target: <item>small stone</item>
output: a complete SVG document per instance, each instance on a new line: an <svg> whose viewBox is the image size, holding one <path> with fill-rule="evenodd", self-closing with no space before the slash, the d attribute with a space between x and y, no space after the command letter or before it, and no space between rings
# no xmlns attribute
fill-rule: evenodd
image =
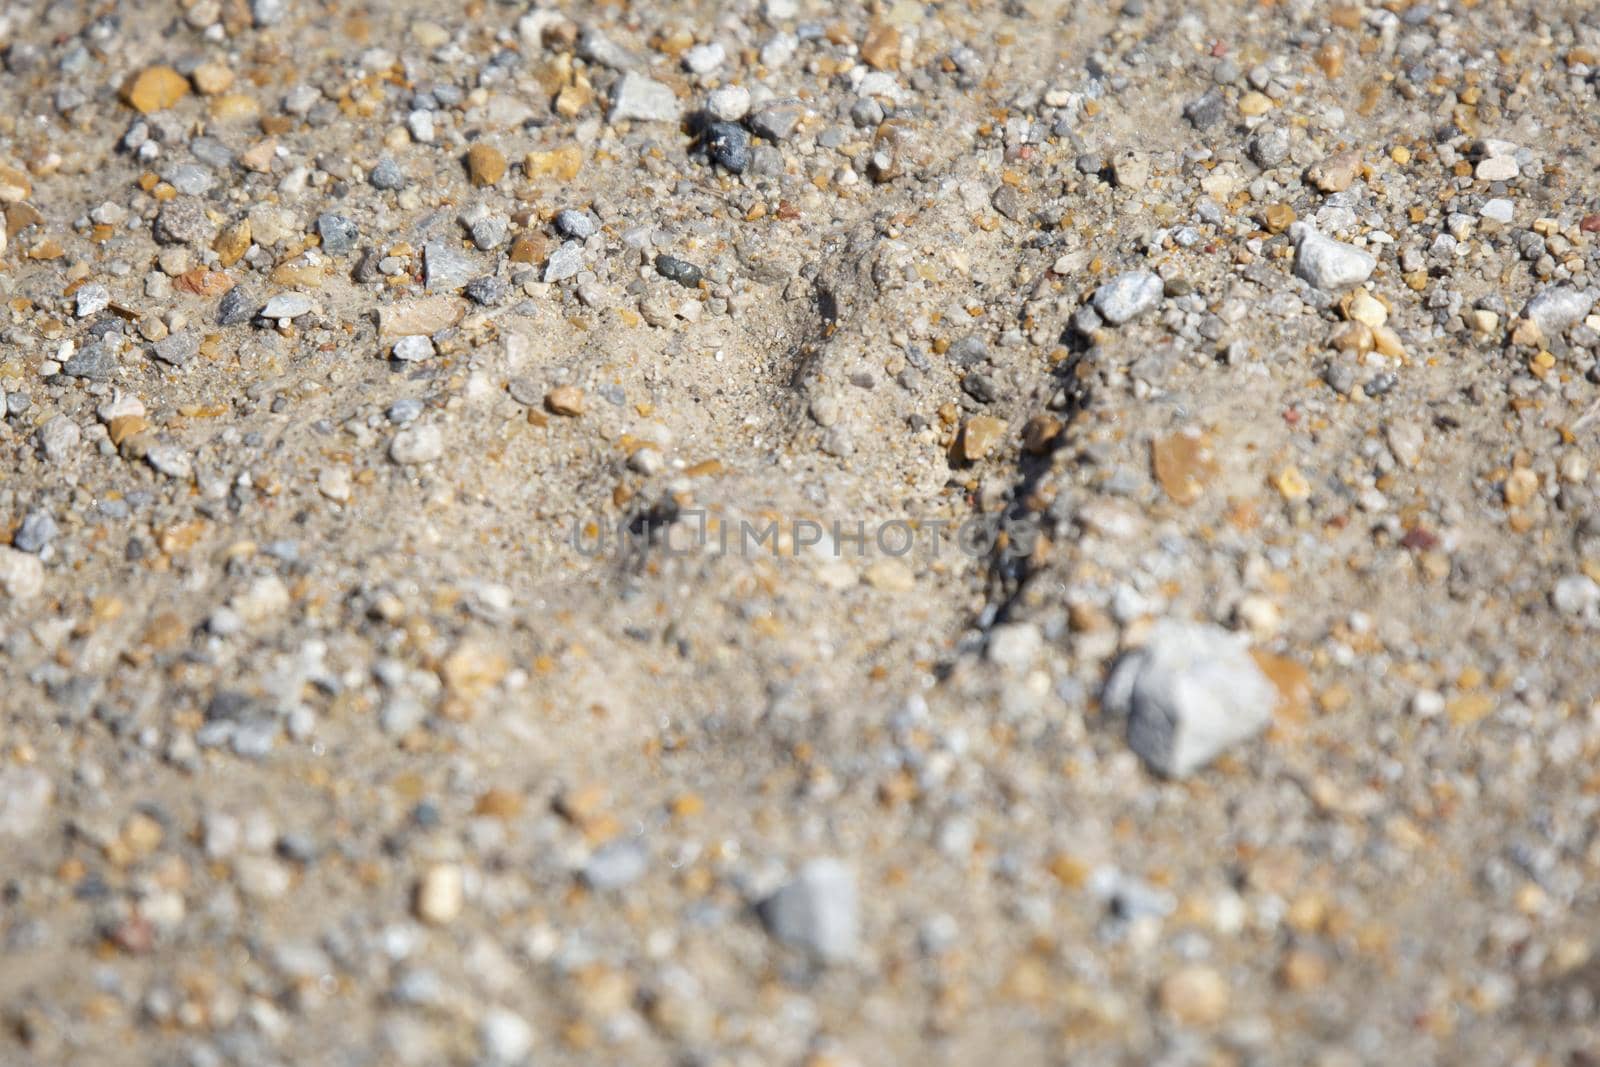
<svg viewBox="0 0 1600 1067"><path fill-rule="evenodd" d="M287 319L291 320L311 312L314 306L311 298L304 293L283 293L270 297L259 313L261 318L275 322Z"/></svg>
<svg viewBox="0 0 1600 1067"><path fill-rule="evenodd" d="M437 426L427 423L402 429L392 438L388 450L389 459L399 465L418 465L438 460L443 454L443 437Z"/></svg>
<svg viewBox="0 0 1600 1067"><path fill-rule="evenodd" d="M189 331L181 331L170 335L154 345L152 351L155 358L170 365L183 366L195 358L199 351L200 340L197 335Z"/></svg>
<svg viewBox="0 0 1600 1067"><path fill-rule="evenodd" d="M760 136L775 143L780 143L789 139L805 115L805 110L802 105L791 103L781 103L768 106L750 117L749 124L751 130Z"/></svg>
<svg viewBox="0 0 1600 1067"><path fill-rule="evenodd" d="M384 156L374 166L368 177L369 183L375 188L387 191L397 191L403 189L407 183L405 177L395 160Z"/></svg>
<svg viewBox="0 0 1600 1067"><path fill-rule="evenodd" d="M508 290L507 284L499 278L492 276L485 276L468 283L462 292L472 301L482 306L496 306L505 300Z"/></svg>
<svg viewBox="0 0 1600 1067"><path fill-rule="evenodd" d="M551 254L546 264L542 279L546 284L573 278L583 269L583 245L576 241L567 241Z"/></svg>
<svg viewBox="0 0 1600 1067"><path fill-rule="evenodd" d="M1345 309L1346 319L1363 324L1374 330L1384 326L1388 317L1388 309L1384 304L1365 291L1359 291L1351 297Z"/></svg>
<svg viewBox="0 0 1600 1067"><path fill-rule="evenodd" d="M79 287L75 295L75 310L78 318L84 318L94 315L108 307L111 301L109 290L104 285L93 283Z"/></svg>
<svg viewBox="0 0 1600 1067"><path fill-rule="evenodd" d="M1488 182L1502 182L1515 180L1520 174L1520 167L1516 159L1508 154L1503 156L1492 156L1479 162L1475 170L1475 176L1478 180Z"/></svg>
<svg viewBox="0 0 1600 1067"><path fill-rule="evenodd" d="M1422 424L1412 420L1392 419L1384 426L1386 443L1397 461L1406 469L1415 469L1420 462L1425 439Z"/></svg>
<svg viewBox="0 0 1600 1067"><path fill-rule="evenodd" d="M1034 665L1043 646L1043 637L1038 627L1032 623L1018 622L995 626L989 633L985 656L991 662L1013 674L1020 675L1028 671Z"/></svg>
<svg viewBox="0 0 1600 1067"><path fill-rule="evenodd" d="M681 107L672 90L666 85L630 71L619 79L614 90L609 118L611 122L628 121L645 121L678 122L681 117Z"/></svg>
<svg viewBox="0 0 1600 1067"><path fill-rule="evenodd" d="M1296 220L1296 213L1291 205L1282 202L1269 205L1263 210L1262 220L1265 227L1269 233L1277 234L1286 231Z"/></svg>
<svg viewBox="0 0 1600 1067"><path fill-rule="evenodd" d="M27 839L35 837L44 826L45 820L55 796L54 784L48 774L34 767L7 765L0 768L0 837ZM0 561L0 587L4 587L4 564ZM36 567L38 561L28 557Z"/></svg>
<svg viewBox="0 0 1600 1067"><path fill-rule="evenodd" d="M217 324L224 326L237 325L248 321L253 317L254 311L253 301L243 289L235 287L225 293L219 302L216 318Z"/></svg>
<svg viewBox="0 0 1600 1067"><path fill-rule="evenodd" d="M750 136L742 126L727 122L713 122L706 129L704 142L708 156L716 164L733 173L743 173L750 164Z"/></svg>
<svg viewBox="0 0 1600 1067"><path fill-rule="evenodd" d="M37 556L10 546L0 546L0 590L11 600L28 600L38 595L43 590L44 576L43 565Z"/></svg>
<svg viewBox="0 0 1600 1067"><path fill-rule="evenodd" d="M210 245L217 237L217 227L210 220L201 201L194 198L180 197L164 203L158 213L152 228L153 235L159 243L179 245Z"/></svg>
<svg viewBox="0 0 1600 1067"><path fill-rule="evenodd" d="M59 528L50 512L34 510L27 514L12 537L12 546L21 551L37 555L59 534Z"/></svg>
<svg viewBox="0 0 1600 1067"><path fill-rule="evenodd" d="M598 226L593 217L586 212L567 209L557 213L554 223L558 231L569 238L582 241L598 232Z"/></svg>
<svg viewBox="0 0 1600 1067"><path fill-rule="evenodd" d="M1162 1011L1174 1021L1188 1026L1207 1027L1221 1022L1228 1013L1230 994L1227 982L1216 969L1206 965L1192 964L1182 967L1165 978L1160 985L1158 998Z"/></svg>
<svg viewBox="0 0 1600 1067"><path fill-rule="evenodd" d="M572 417L582 416L586 408L584 391L574 386L558 386L548 391L545 396L545 406L554 414Z"/></svg>
<svg viewBox="0 0 1600 1067"><path fill-rule="evenodd" d="M479 1026L479 1039L485 1060L490 1064L511 1067L525 1063L532 1049L534 1041L534 1032L531 1026L523 1017L503 1008L492 1008L486 1012Z"/></svg>
<svg viewBox="0 0 1600 1067"><path fill-rule="evenodd" d="M1145 645L1121 657L1105 684L1100 702L1108 713L1127 717L1127 735L1130 746L1155 772L1179 779L1194 773L1226 749L1266 729L1276 700L1275 690L1237 636L1214 626L1178 621L1162 621L1153 628Z"/></svg>
<svg viewBox="0 0 1600 1067"><path fill-rule="evenodd" d="M424 272L426 288L430 291L458 291L479 272L477 267L455 240L430 240L424 246Z"/></svg>
<svg viewBox="0 0 1600 1067"><path fill-rule="evenodd" d="M434 357L435 350L432 340L426 335L411 335L400 338L393 346L390 354L395 360L406 362L419 362Z"/></svg>
<svg viewBox="0 0 1600 1067"><path fill-rule="evenodd" d="M1336 193L1348 190L1362 170L1363 163L1361 153L1352 150L1340 153L1325 159L1312 166L1307 174L1307 178L1316 188L1325 193Z"/></svg>
<svg viewBox="0 0 1600 1067"><path fill-rule="evenodd" d="M118 367L118 361L108 338L90 344L62 364L61 372L67 376L99 381L108 380L114 375Z"/></svg>
<svg viewBox="0 0 1600 1067"><path fill-rule="evenodd" d="M850 960L857 952L859 934L858 898L855 874L838 859L820 858L805 863L796 877L759 905L759 913L769 932L780 941L804 950L819 962L833 964Z"/></svg>
<svg viewBox="0 0 1600 1067"><path fill-rule="evenodd" d="M31 181L24 170L5 164L0 164L0 204L16 204L26 200L32 193ZM120 206L110 205L116 209L117 213L121 214Z"/></svg>
<svg viewBox="0 0 1600 1067"><path fill-rule="evenodd" d="M1504 198L1492 198L1484 203L1479 212L1481 218L1503 225L1509 225L1515 218L1515 206L1511 200Z"/></svg>
<svg viewBox="0 0 1600 1067"><path fill-rule="evenodd" d="M359 230L355 222L344 216L331 213L326 213L319 216L316 223L322 250L326 254L336 256L346 255L353 250L359 238Z"/></svg>
<svg viewBox="0 0 1600 1067"><path fill-rule="evenodd" d="M123 94L126 102L142 114L148 114L171 107L189 93L189 82L171 66L157 65L143 70L125 86Z"/></svg>
<svg viewBox="0 0 1600 1067"><path fill-rule="evenodd" d="M179 481L186 481L191 478L193 471L193 462L187 451L172 442L160 442L149 447L145 454L145 461L160 474Z"/></svg>
<svg viewBox="0 0 1600 1067"><path fill-rule="evenodd" d="M1004 438L1007 424L1002 420L991 416L979 415L969 418L962 430L961 441L961 457L969 462L981 459L989 455Z"/></svg>
<svg viewBox="0 0 1600 1067"><path fill-rule="evenodd" d="M711 74L725 62L727 53L723 45L716 42L695 44L683 54L683 65L689 72L699 75Z"/></svg>
<svg viewBox="0 0 1600 1067"><path fill-rule="evenodd" d="M1147 158L1134 150L1127 150L1117 154L1112 161L1113 178L1118 187L1128 189L1142 189L1149 181L1151 174L1151 168Z"/></svg>
<svg viewBox="0 0 1600 1067"><path fill-rule="evenodd" d="M442 295L416 298L383 306L378 309L379 339L392 339L415 334L431 336L456 324L462 319L466 310L459 299Z"/></svg>
<svg viewBox="0 0 1600 1067"><path fill-rule="evenodd" d="M1093 295L1093 305L1096 312L1112 325L1121 325L1159 306L1164 294L1164 285L1160 277L1151 272L1136 271L1123 274L1099 287Z"/></svg>
<svg viewBox="0 0 1600 1067"><path fill-rule="evenodd" d="M415 898L415 910L419 919L432 925L446 925L458 918L463 910L464 900L464 878L460 868L452 864L438 864L428 869L418 883Z"/></svg>
<svg viewBox="0 0 1600 1067"><path fill-rule="evenodd" d="M472 184L477 187L486 187L496 185L504 176L507 170L507 162L502 150L488 144L477 142L468 150L466 159L469 176Z"/></svg>
<svg viewBox="0 0 1600 1067"><path fill-rule="evenodd" d="M875 69L881 71L899 70L900 64L901 35L898 30L891 25L880 24L873 27L867 34L859 46L859 53L863 61Z"/></svg>
<svg viewBox="0 0 1600 1067"><path fill-rule="evenodd" d="M1290 157L1291 139L1287 128L1274 125L1258 131L1249 142L1248 149L1251 158L1264 170L1270 170L1280 165Z"/></svg>
<svg viewBox="0 0 1600 1067"><path fill-rule="evenodd" d="M1590 577L1582 574L1570 574L1559 579L1552 588L1551 599L1553 607L1562 614L1570 616L1594 615L1600 604L1600 584Z"/></svg>
<svg viewBox="0 0 1600 1067"><path fill-rule="evenodd" d="M654 265L657 273L664 278L678 283L686 288L697 288L702 278L702 270L691 263L665 254L655 256Z"/></svg>
<svg viewBox="0 0 1600 1067"><path fill-rule="evenodd" d="M204 95L219 95L228 91L235 83L235 74L224 62L212 60L201 64L195 68L191 75L195 88Z"/></svg>
<svg viewBox="0 0 1600 1067"><path fill-rule="evenodd" d="M1222 117L1224 110L1224 98L1220 89L1213 88L1202 96L1191 102L1184 108L1184 115L1197 130L1204 131L1215 125Z"/></svg>
<svg viewBox="0 0 1600 1067"><path fill-rule="evenodd" d="M1296 240L1295 274L1316 288L1330 291L1352 287L1366 281L1376 268L1376 259L1365 251L1320 234L1304 223L1296 223L1290 230L1291 239Z"/></svg>
<svg viewBox="0 0 1600 1067"><path fill-rule="evenodd" d="M252 243L252 231L250 221L245 217L223 228L212 245L213 250L217 252L220 265L225 268L233 266L247 253Z"/></svg>
<svg viewBox="0 0 1600 1067"><path fill-rule="evenodd" d="M583 880L590 888L605 892L614 891L624 888L636 881L645 873L648 863L648 855L644 847L636 841L631 839L611 843L601 848L588 860L583 869Z"/></svg>
<svg viewBox="0 0 1600 1067"><path fill-rule="evenodd" d="M1523 317L1535 323L1544 338L1559 338L1570 328L1583 320L1594 306L1594 298L1587 293L1570 286L1552 286L1542 290L1530 300L1523 312Z"/></svg>
<svg viewBox="0 0 1600 1067"><path fill-rule="evenodd" d="M46 460L58 466L68 460L81 441L81 431L75 422L64 415L54 415L39 428L37 435L40 448ZM15 394L7 400L9 408L9 400L16 399Z"/></svg>
<svg viewBox="0 0 1600 1067"><path fill-rule="evenodd" d="M709 114L718 121L732 123L741 121L749 112L751 97L749 91L741 86L725 86L715 90L708 95L706 109Z"/></svg>
<svg viewBox="0 0 1600 1067"><path fill-rule="evenodd" d="M528 178L552 177L562 181L569 181L576 177L582 168L583 158L581 149L576 145L568 145L557 149L529 151L524 160L524 172Z"/></svg>

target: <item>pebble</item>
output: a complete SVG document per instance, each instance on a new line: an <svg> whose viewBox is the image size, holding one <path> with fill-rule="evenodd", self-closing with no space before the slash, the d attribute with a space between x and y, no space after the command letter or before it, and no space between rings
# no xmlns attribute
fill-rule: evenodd
<svg viewBox="0 0 1600 1067"><path fill-rule="evenodd" d="M55 789L50 777L37 768L22 766L0 766L0 836L18 839L31 839L42 829L54 799ZM0 586L13 596L5 579L5 549L0 548Z"/></svg>
<svg viewBox="0 0 1600 1067"><path fill-rule="evenodd" d="M598 232L598 225L594 218L586 212L568 209L557 212L554 221L557 230L565 236L580 241L585 240Z"/></svg>
<svg viewBox="0 0 1600 1067"><path fill-rule="evenodd" d="M1316 188L1325 193L1340 193L1349 189L1362 170L1363 160L1360 152L1351 150L1333 155L1312 166L1306 176Z"/></svg>
<svg viewBox="0 0 1600 1067"><path fill-rule="evenodd" d="M749 167L751 155L749 134L742 126L728 122L714 122L707 127L705 138L705 146L708 155L714 163L733 173L742 173Z"/></svg>
<svg viewBox="0 0 1600 1067"><path fill-rule="evenodd" d="M1508 156L1493 156L1483 160L1476 166L1475 175L1478 180L1488 182L1502 182L1514 180L1520 176L1520 166L1514 157Z"/></svg>
<svg viewBox="0 0 1600 1067"><path fill-rule="evenodd" d="M418 883L415 899L415 909L418 918L432 925L446 925L458 919L464 908L464 877L460 867L452 864L437 864L427 869Z"/></svg>
<svg viewBox="0 0 1600 1067"><path fill-rule="evenodd" d="M566 280L576 276L583 268L583 244L577 241L569 241L564 243L549 256L541 279L546 283L551 283Z"/></svg>
<svg viewBox="0 0 1600 1067"><path fill-rule="evenodd" d="M406 182L404 174L393 159L384 156L374 166L368 177L370 184L375 188L388 191L397 191L405 188Z"/></svg>
<svg viewBox="0 0 1600 1067"><path fill-rule="evenodd" d="M435 354L435 347L430 337L423 335L410 335L401 338L394 343L391 353L393 359L404 362L418 362L432 358Z"/></svg>
<svg viewBox="0 0 1600 1067"><path fill-rule="evenodd" d="M38 555L59 533L59 528L50 512L33 510L26 515L12 537L12 546L21 551Z"/></svg>
<svg viewBox="0 0 1600 1067"><path fill-rule="evenodd" d="M1128 743L1153 771L1170 778L1186 778L1226 750L1264 730L1270 721L1277 693L1236 636L1215 626L1176 621L1158 622L1144 645L1120 659L1105 684L1100 703L1109 713L1127 718Z"/></svg>
<svg viewBox="0 0 1600 1067"><path fill-rule="evenodd" d="M1586 575L1572 574L1560 578L1553 587L1551 595L1552 604L1560 614L1572 616L1592 616L1600 606L1600 583Z"/></svg>
<svg viewBox="0 0 1600 1067"><path fill-rule="evenodd" d="M318 217L316 224L321 243L321 248L324 253L334 256L346 255L353 251L360 236L357 224L346 216L330 213L324 213Z"/></svg>
<svg viewBox="0 0 1600 1067"><path fill-rule="evenodd" d="M1122 274L1097 288L1093 296L1093 307L1098 314L1112 325L1121 325L1159 306L1164 294L1164 284L1159 276L1146 271L1135 271Z"/></svg>
<svg viewBox="0 0 1600 1067"><path fill-rule="evenodd" d="M400 465L419 465L437 460L443 456L443 437L438 427L430 423L408 427L397 432L391 440L388 450L389 459Z"/></svg>
<svg viewBox="0 0 1600 1067"><path fill-rule="evenodd" d="M1485 202L1479 211L1480 217L1504 225L1508 225L1514 220L1515 212L1514 202L1505 198L1494 198Z"/></svg>
<svg viewBox="0 0 1600 1067"><path fill-rule="evenodd" d="M583 391L577 387L566 385L553 388L545 394L545 405L552 413L570 417L581 416L586 409L586 399Z"/></svg>
<svg viewBox="0 0 1600 1067"><path fill-rule="evenodd" d="M692 264L667 254L659 254L655 257L654 265L658 274L664 278L676 282L683 287L693 289L698 287L702 279L701 269Z"/></svg>
<svg viewBox="0 0 1600 1067"><path fill-rule="evenodd" d="M35 555L12 546L0 546L0 590L11 600L29 600L42 593L44 582L44 570L40 559Z"/></svg>
<svg viewBox="0 0 1600 1067"><path fill-rule="evenodd" d="M426 288L430 291L458 291L479 273L477 266L454 240L430 240L424 244L424 274Z"/></svg>
<svg viewBox="0 0 1600 1067"><path fill-rule="evenodd" d="M274 322L294 319L311 312L314 306L312 299L304 293L290 293L278 294L268 299L260 312L260 318Z"/></svg>
<svg viewBox="0 0 1600 1067"><path fill-rule="evenodd" d="M197 334L187 331L180 331L169 335L156 343L152 349L153 355L159 360L173 366L185 366L199 354L200 339Z"/></svg>
<svg viewBox="0 0 1600 1067"><path fill-rule="evenodd" d="M1189 1026L1208 1027L1220 1023L1227 1015L1231 998L1227 981L1215 968L1200 964L1182 966L1160 982L1158 999L1163 1012L1176 1022Z"/></svg>
<svg viewBox="0 0 1600 1067"><path fill-rule="evenodd" d="M648 863L648 855L644 847L635 840L624 840L609 844L596 851L583 868L583 880L590 888L604 892L620 890L635 882L645 873Z"/></svg>
<svg viewBox="0 0 1600 1067"><path fill-rule="evenodd" d="M788 141L806 114L803 106L795 103L779 103L767 106L750 117L748 124L751 130L758 135L776 143Z"/></svg>
<svg viewBox="0 0 1600 1067"><path fill-rule="evenodd" d="M217 324L224 326L236 325L247 322L254 317L255 309L250 295L241 287L234 287L224 294L219 302L216 317Z"/></svg>
<svg viewBox="0 0 1600 1067"><path fill-rule="evenodd" d="M1523 311L1523 317L1533 322L1546 339L1558 338L1570 328L1583 320L1594 306L1594 296L1571 286L1559 285L1544 288L1530 300Z"/></svg>
<svg viewBox="0 0 1600 1067"><path fill-rule="evenodd" d="M526 1062L534 1044L534 1030L523 1017L503 1008L490 1008L484 1015L479 1027L479 1039L484 1058L489 1064L515 1067Z"/></svg>
<svg viewBox="0 0 1600 1067"><path fill-rule="evenodd" d="M628 72L620 78L614 89L609 117L611 122L630 121L678 122L681 118L681 107L675 95L669 87L636 73Z"/></svg>
<svg viewBox="0 0 1600 1067"><path fill-rule="evenodd" d="M98 313L108 307L111 301L110 291L103 285L95 283L80 287L75 295L75 305L77 318L86 318Z"/></svg>
<svg viewBox="0 0 1600 1067"><path fill-rule="evenodd" d="M706 111L716 120L727 123L739 122L750 112L751 96L749 90L741 86L725 86L711 92L707 97Z"/></svg>
<svg viewBox="0 0 1600 1067"><path fill-rule="evenodd" d="M145 69L135 76L124 90L124 98L129 105L142 114L149 114L170 108L189 93L189 81L170 66L156 65Z"/></svg>
<svg viewBox="0 0 1600 1067"><path fill-rule="evenodd" d="M78 446L81 440L81 431L75 422L66 416L58 414L50 417L39 429L37 433L40 446L46 460L55 465L59 465L67 461Z"/></svg>
<svg viewBox="0 0 1600 1067"><path fill-rule="evenodd" d="M859 936L858 893L854 872L839 859L819 857L804 864L795 878L760 903L759 912L769 932L780 941L804 950L820 963L834 964L850 961L857 953Z"/></svg>
<svg viewBox="0 0 1600 1067"><path fill-rule="evenodd" d="M1331 291L1347 288L1363 283L1371 276L1376 267L1376 259L1367 252L1318 233L1305 223L1295 223L1290 229L1290 236L1296 243L1295 274L1316 288Z"/></svg>
<svg viewBox="0 0 1600 1067"><path fill-rule="evenodd" d="M118 368L118 361L109 339L102 339L91 344L68 359L62 366L61 371L67 376L99 381L108 380L114 376Z"/></svg>
<svg viewBox="0 0 1600 1067"><path fill-rule="evenodd" d="M467 155L467 165L470 182L477 187L494 186L500 182L507 170L506 157L500 149L482 142L477 142L469 149Z"/></svg>

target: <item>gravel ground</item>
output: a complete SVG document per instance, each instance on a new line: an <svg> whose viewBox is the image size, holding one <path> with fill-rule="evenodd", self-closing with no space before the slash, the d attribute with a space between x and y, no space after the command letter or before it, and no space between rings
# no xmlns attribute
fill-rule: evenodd
<svg viewBox="0 0 1600 1067"><path fill-rule="evenodd" d="M1600 307L1600 25L1583 5L1543 0L969 2L494 3L200 0L100 6L16 0L1 11L0 654L0 1064L803 1064L1587 1064L1600 1054L1600 832Z"/></svg>

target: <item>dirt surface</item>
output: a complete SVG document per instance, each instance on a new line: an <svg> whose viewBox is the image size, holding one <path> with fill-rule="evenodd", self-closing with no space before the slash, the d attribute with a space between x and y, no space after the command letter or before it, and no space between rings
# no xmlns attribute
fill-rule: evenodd
<svg viewBox="0 0 1600 1067"><path fill-rule="evenodd" d="M0 1064L54 1064L1149 1064L1586 1063L1600 1051L1595 757L1600 756L1600 290L1600 26L1582 5L1550 2L824 2L560 4L204 0L100 7L18 0L0 12L0 203L5 204L0 443Z"/></svg>

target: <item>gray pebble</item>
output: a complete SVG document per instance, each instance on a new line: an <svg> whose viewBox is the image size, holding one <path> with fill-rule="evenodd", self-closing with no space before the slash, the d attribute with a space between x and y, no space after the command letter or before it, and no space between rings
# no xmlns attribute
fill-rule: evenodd
<svg viewBox="0 0 1600 1067"><path fill-rule="evenodd" d="M583 267L583 245L576 241L567 241L548 257L542 279L546 284L575 277Z"/></svg>
<svg viewBox="0 0 1600 1067"><path fill-rule="evenodd" d="M584 866L582 874L584 882L593 889L604 891L612 891L624 888L636 881L645 873L648 863L648 855L643 845L635 840L628 839L611 843L597 850Z"/></svg>
<svg viewBox="0 0 1600 1067"><path fill-rule="evenodd" d="M854 873L838 859L820 858L805 863L796 877L760 904L759 913L768 930L780 941L805 950L819 962L834 963L847 961L856 955L859 937L858 894Z"/></svg>
<svg viewBox="0 0 1600 1067"><path fill-rule="evenodd" d="M648 121L677 122L681 116L681 108L676 96L668 86L630 71L620 78L613 92L609 118L611 122L628 121Z"/></svg>
<svg viewBox="0 0 1600 1067"><path fill-rule="evenodd" d="M598 224L588 213L570 209L559 211L554 220L556 228L564 236L578 240L584 240L598 232Z"/></svg>
<svg viewBox="0 0 1600 1067"><path fill-rule="evenodd" d="M42 510L33 510L27 514L13 535L12 542L13 547L27 553L37 554L59 534L59 527L50 513Z"/></svg>
<svg viewBox="0 0 1600 1067"><path fill-rule="evenodd" d="M1375 258L1363 250L1322 235L1303 223L1296 223L1291 228L1291 239L1296 240L1295 274L1316 288L1331 291L1348 288L1366 281L1377 267Z"/></svg>
<svg viewBox="0 0 1600 1067"><path fill-rule="evenodd" d="M388 191L397 191L403 189L406 184L406 178L396 162L392 158L385 157L380 159L369 174L368 179L371 185L375 188Z"/></svg>
<svg viewBox="0 0 1600 1067"><path fill-rule="evenodd" d="M297 318L310 312L314 306L311 298L305 294L292 292L275 295L268 300L261 310L260 315L263 319L274 321Z"/></svg>
<svg viewBox="0 0 1600 1067"><path fill-rule="evenodd" d="M353 250L359 238L359 230L355 222L344 216L332 213L324 213L318 217L316 224L323 253L332 256L341 256L347 254Z"/></svg>
<svg viewBox="0 0 1600 1067"><path fill-rule="evenodd" d="M459 290L478 273L475 264L458 246L454 240L431 240L424 245L424 269L426 288L430 291L452 291Z"/></svg>
<svg viewBox="0 0 1600 1067"><path fill-rule="evenodd" d="M410 335L401 338L394 344L391 353L393 359L404 362L416 362L430 359L436 352L431 338L424 335Z"/></svg>

